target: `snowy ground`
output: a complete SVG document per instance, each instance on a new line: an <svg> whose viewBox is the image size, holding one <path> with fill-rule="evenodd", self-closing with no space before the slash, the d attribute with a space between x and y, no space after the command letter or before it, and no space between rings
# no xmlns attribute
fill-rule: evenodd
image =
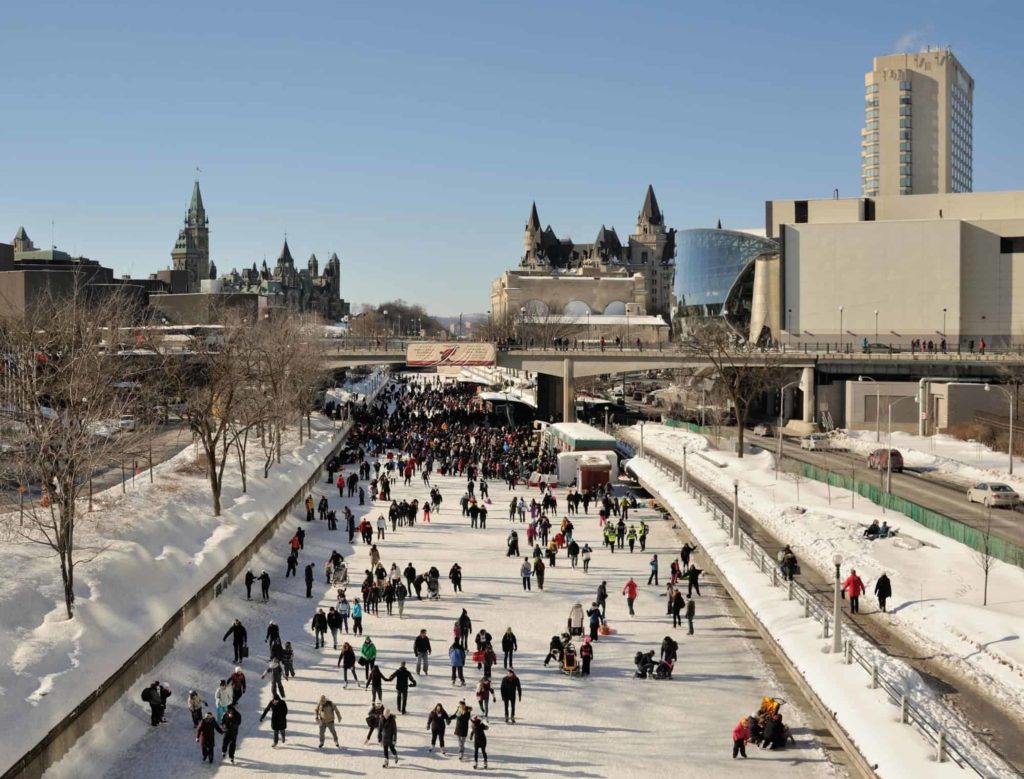
<svg viewBox="0 0 1024 779"><path fill-rule="evenodd" d="M1021 711L1024 699L1024 570L997 562L990 574L988 607L982 607L982 574L975 552L892 511L883 516L877 506L858 496L852 509L850 492L782 473L776 482L773 456L766 452L738 459L733 453L714 451L713 458L727 467L719 468L693 453L707 450L707 439L681 430L647 423L643 441L648 452L657 452L681 463L683 447L688 448L687 466L694 475L727 494L732 492L732 479L739 479L740 503L782 542L790 544L803 565L811 565L827 578L832 576L834 553L842 554L844 574L854 567L867 586L864 613L878 610L872 591L879 574L887 572L894 588L887 618L926 654L931 654L976 680L1010 711ZM863 529L874 519L884 519L900 532L896 538L874 541L863 539ZM638 439L636 428L626 432L634 441Z"/></svg>
<svg viewBox="0 0 1024 779"><path fill-rule="evenodd" d="M780 771L795 777L832 776L835 771L806 732L803 715L790 703L783 709L796 732L799 747L778 753L751 748L749 761L732 761L730 731L739 717L754 712L762 695L778 693L777 685L734 621L726 615L723 590L709 582L697 604L696 636L670 628L661 587L642 586L635 618L629 619L621 589L629 575L645 585L649 554L610 553L597 545L597 515L576 521L578 539L589 540L596 550L589 575L569 567L564 557L547 574L544 591L522 592L516 560L505 557L508 492L499 484L491 484L492 510L487 530L471 530L457 508L464 482L434 475L444 494L444 507L431 524L400 529L379 544L384 564L413 562L421 572L434 564L443 572L441 601L409 601L404 618L366 616L364 626L379 648L378 662L387 673L412 657L412 640L420 628L427 628L434 644L431 671L411 692L408 713L398 719L400 768L451 776L471 770L472 763L428 753L427 712L440 701L450 713L463 696L471 703L479 671L467 666L467 687L452 688L447 657L452 623L464 606L474 621L474 632L485 626L497 640L509 625L517 632L520 650L515 663L524 688L515 726L503 723L499 698L488 736L491 772L501 777L758 776ZM367 547L348 548L344 532L330 533L318 522L309 527L299 569L311 560L318 570L315 600L305 600L301 580L282 578L287 540L299 522L298 517L269 544L257 564L265 564L275 580L270 603L246 602L239 583L195 620L154 675L174 689L167 725L153 730L137 691L125 696L48 776L52 779L79 777L87 764L91 775L111 777L247 776L255 771L283 776L378 775L383 771L378 744L363 745L370 692L354 686L343 690L333 649L315 650L309 624L315 608L335 602L319 571L332 548L341 551L356 572L368 565ZM234 616L248 626L252 656L244 665L251 687L240 704L243 721L236 766L221 763L213 768L203 765L182 703L185 691L194 687L211 703L216 682L232 671L231 647L220 638ZM542 663L550 637L564 630L569 609L576 600L588 607L600 580L607 579L611 595L607 618L618 634L598 641L591 679L570 679ZM272 750L269 723L258 724L258 716L269 699L269 684L257 679L267 655L263 635L269 619L276 619L296 650L297 678L285 684L290 709L288 746ZM680 643L680 660L674 682L643 681L632 678L634 652L656 648L668 632ZM341 749L318 750L312 710L321 693L330 696L342 709ZM648 552L658 552L665 570L679 546L673 530L650 511L639 512L653 525ZM456 559L464 567L464 593L454 597L445 575ZM348 502L359 517L366 511L322 485L334 509ZM393 497L423 497L425 490L397 485ZM394 706L394 687L385 685L385 705ZM524 547L526 526L517 524ZM448 746L457 743L449 727Z"/></svg>
<svg viewBox="0 0 1024 779"><path fill-rule="evenodd" d="M978 443L968 442L943 434L924 437L896 431L892 435L892 447L901 451L906 467L928 471L935 471L966 488L980 481L999 481L1009 484L1020 493L1024 493L1024 458L1014 457L1014 477L1008 473L1009 458L1006 453L995 451ZM876 443L874 431L856 430L845 430L834 439L837 446L866 455L883 445L887 436L882 432L882 444Z"/></svg>
<svg viewBox="0 0 1024 779"><path fill-rule="evenodd" d="M213 517L205 472L192 466L196 450L191 446L155 468L153 485L144 471L122 496L120 485L95 496L95 511L79 519L78 542L83 548L98 539L110 546L99 558L76 569L76 616L71 622L66 619L59 573L54 558L42 556L41 548L6 542L0 547L8 570L18 573L0 578L0 721L18 723L18 727L0 728L0 751L4 768L18 758L125 661L208 580L250 542L317 467L340 433L329 420L313 417L313 438L299 445L297 428L293 425L285 439L283 463L274 466L267 481L258 473L249 473L248 492L243 495L236 463L226 466L221 517Z"/></svg>

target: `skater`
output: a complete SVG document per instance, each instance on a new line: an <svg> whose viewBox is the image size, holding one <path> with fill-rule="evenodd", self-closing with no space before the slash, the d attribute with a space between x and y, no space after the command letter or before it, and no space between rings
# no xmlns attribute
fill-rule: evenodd
<svg viewBox="0 0 1024 779"><path fill-rule="evenodd" d="M466 609L462 609L461 615L458 619L459 636L461 644L464 650L468 648L468 638L472 631L472 621L469 617Z"/></svg>
<svg viewBox="0 0 1024 779"><path fill-rule="evenodd" d="M242 661L247 654L247 632L245 628L239 620L235 619L232 625L225 633L222 641L226 641L229 636L231 636L234 655L233 662L238 663Z"/></svg>
<svg viewBox="0 0 1024 779"><path fill-rule="evenodd" d="M511 627L507 627L506 631L502 637L501 643L503 652L503 667L507 669L513 668L513 660L514 652L518 650L518 646L517 639Z"/></svg>
<svg viewBox="0 0 1024 779"><path fill-rule="evenodd" d="M270 660L265 670L259 678L264 679L268 673L271 675L272 683L271 690L275 695L279 695L282 700L286 697L282 682L283 672L283 667L279 659L275 657Z"/></svg>
<svg viewBox="0 0 1024 779"><path fill-rule="evenodd" d="M222 758L226 755L233 765L237 741L238 733L242 719L234 705L229 705L225 713L221 719L221 724L223 729L222 750Z"/></svg>
<svg viewBox="0 0 1024 779"><path fill-rule="evenodd" d="M449 649L449 657L451 665L451 671L452 683L454 687L457 676L462 686L465 686L464 669L466 653L460 642L456 638Z"/></svg>
<svg viewBox="0 0 1024 779"><path fill-rule="evenodd" d="M659 585L658 575L659 571L659 566L657 554L654 554L649 564L650 568L650 574L648 580L648 584L650 587L652 580L655 587Z"/></svg>
<svg viewBox="0 0 1024 779"><path fill-rule="evenodd" d="M403 714L407 713L408 690L410 686L415 687L417 683L415 678L411 672L407 670L405 661L401 661L398 669L385 679L389 681L395 680L397 695L397 711Z"/></svg>
<svg viewBox="0 0 1024 779"><path fill-rule="evenodd" d="M198 694L195 690L190 690L188 694L186 703L191 715L193 727L197 727L203 719L203 707L208 705Z"/></svg>
<svg viewBox="0 0 1024 779"><path fill-rule="evenodd" d="M356 598L351 608L351 613L353 625L352 630L353 635L362 635L362 624L363 610L359 598Z"/></svg>
<svg viewBox="0 0 1024 779"><path fill-rule="evenodd" d="M374 702L378 701L383 702L382 686L384 679L383 673L378 666L374 666L369 672L367 681L363 688L371 688L371 701Z"/></svg>
<svg viewBox="0 0 1024 779"><path fill-rule="evenodd" d="M324 695L321 695L317 706L315 709L315 720L319 727L319 748L323 748L325 740L325 735L326 731L330 732L332 736L336 747L340 747L340 745L335 726L335 722L341 722L341 715L336 705Z"/></svg>
<svg viewBox="0 0 1024 779"><path fill-rule="evenodd" d="M590 672L590 668L594 650L593 651L592 639L588 636L584 640L580 650L580 656L582 663L581 674L584 676L589 676Z"/></svg>
<svg viewBox="0 0 1024 779"><path fill-rule="evenodd" d="M349 671L352 675L353 681L358 681L355 668L356 662L355 652L348 642L344 642L337 663L337 667L342 667L343 671L343 676L344 688L347 689L348 685Z"/></svg>
<svg viewBox="0 0 1024 779"><path fill-rule="evenodd" d="M232 699L231 703L237 705L238 701L246 690L246 678L240 667L236 666L229 679L230 684L232 688Z"/></svg>
<svg viewBox="0 0 1024 779"><path fill-rule="evenodd" d="M259 578L261 589L262 600L266 602L269 598L271 580L269 575L264 569Z"/></svg>
<svg viewBox="0 0 1024 779"><path fill-rule="evenodd" d="M201 746L201 750L202 760L213 763L213 759L215 744L215 733L224 733L224 731L215 719L212 712L207 712L205 716L201 718L197 724L196 733L196 740Z"/></svg>
<svg viewBox="0 0 1024 779"><path fill-rule="evenodd" d="M151 713L151 726L157 726L162 722L167 722L164 716L167 698L172 694L170 688L162 684L158 681L154 681L142 694L142 699L150 705Z"/></svg>
<svg viewBox="0 0 1024 779"><path fill-rule="evenodd" d="M462 572L461 567L457 562L452 565L449 574L449 578L452 583L453 588L453 592L462 592L461 581L462 583Z"/></svg>
<svg viewBox="0 0 1024 779"><path fill-rule="evenodd" d="M325 646L325 638L328 627L327 618L322 608L314 614L312 621L312 629L314 633L315 641L315 648L320 648Z"/></svg>
<svg viewBox="0 0 1024 779"><path fill-rule="evenodd" d="M859 613L859 596L864 592L865 588L863 581L857 574L855 569L851 569L851 573L844 582L842 586L843 592L849 593L850 601L850 610L853 615Z"/></svg>
<svg viewBox="0 0 1024 779"><path fill-rule="evenodd" d="M533 569L528 558L524 556L520 572L522 580L522 584L524 591L531 591L531 580Z"/></svg>
<svg viewBox="0 0 1024 779"><path fill-rule="evenodd" d="M364 640L360 653L359 664L365 667L366 679L369 680L370 672L375 666L375 662L377 655L377 649L368 635Z"/></svg>
<svg viewBox="0 0 1024 779"><path fill-rule="evenodd" d="M372 736L375 730L377 731L377 741L381 742L381 733L380 729L381 719L384 709L382 702L376 702L372 704L365 721L369 727L368 733L364 743L369 743Z"/></svg>
<svg viewBox="0 0 1024 779"><path fill-rule="evenodd" d="M545 565L539 556L534 557L533 571L537 581L539 590L543 590L543 586L545 571Z"/></svg>
<svg viewBox="0 0 1024 779"><path fill-rule="evenodd" d="M688 624L688 635L694 635L693 624L693 620L695 616L695 601L690 598L687 602L685 614ZM679 595L681 598L681 593Z"/></svg>
<svg viewBox="0 0 1024 779"><path fill-rule="evenodd" d="M589 620L589 636L592 641L598 641L598 633L602 619L601 611L596 601L586 613Z"/></svg>
<svg viewBox="0 0 1024 779"><path fill-rule="evenodd" d="M470 723L472 716L472 707L466 705L465 699L461 699L452 717L455 722L455 727L454 732L459 744L459 760L463 761L465 750L465 743L469 733Z"/></svg>
<svg viewBox="0 0 1024 779"><path fill-rule="evenodd" d="M685 599L680 590L671 590L669 594L669 612L674 620L672 621L673 627L680 627L682 623L682 615L685 605Z"/></svg>
<svg viewBox="0 0 1024 779"><path fill-rule="evenodd" d="M692 598L692 592L696 590L697 595L701 597L698 578L703 571L700 569L696 568L695 564L691 564L686 572L686 576L688 584L687 598Z"/></svg>
<svg viewBox="0 0 1024 779"><path fill-rule="evenodd" d="M335 607L330 607L326 617L326 621L328 629L332 636L333 649L338 650L337 644L338 632L342 624L342 620L340 615Z"/></svg>
<svg viewBox="0 0 1024 779"><path fill-rule="evenodd" d="M416 673L421 674L421 668L423 674L428 675L429 667L429 656L432 651L430 640L425 629L421 629L418 636L414 640L414 654L417 660Z"/></svg>
<svg viewBox="0 0 1024 779"><path fill-rule="evenodd" d="M520 681L513 669L509 668L500 685L501 696L503 701L504 709L505 722L515 724L515 715L516 697L521 703L522 689Z"/></svg>
<svg viewBox="0 0 1024 779"><path fill-rule="evenodd" d="M312 598L312 589L314 581L314 563L309 563L305 568L305 574L306 598Z"/></svg>
<svg viewBox="0 0 1024 779"><path fill-rule="evenodd" d="M391 713L389 709L384 709L381 715L380 723L379 727L385 760L383 767L387 768L389 764L389 752L393 757L395 764L398 765L398 757L395 749L395 745L397 741L397 722L395 716Z"/></svg>
<svg viewBox="0 0 1024 779"><path fill-rule="evenodd" d="M431 742L430 751L433 752L436 745L440 747L442 755L447 755L444 739L446 726L451 722L452 716L448 715L441 703L437 703L428 716L427 727L431 734Z"/></svg>
<svg viewBox="0 0 1024 779"><path fill-rule="evenodd" d="M743 717L733 729L732 734L733 743L732 758L734 759L740 754L745 760L747 756L745 746L750 736L750 732L746 717Z"/></svg>
<svg viewBox="0 0 1024 779"><path fill-rule="evenodd" d="M581 550L581 555L583 563L583 569L585 573L589 573L589 566L592 554L592 548L585 542Z"/></svg>
<svg viewBox="0 0 1024 779"><path fill-rule="evenodd" d="M680 553L683 569L687 569L689 567L691 554L696 550L696 546L691 546L689 542L685 542L681 549Z"/></svg>
<svg viewBox="0 0 1024 779"><path fill-rule="evenodd" d="M286 702L280 698L277 694L274 694L272 699L265 708L260 718L260 723L264 720L269 712L271 715L271 725L273 733L273 748L277 748L279 738L282 745L286 742L287 715L288 711Z"/></svg>
<svg viewBox="0 0 1024 779"><path fill-rule="evenodd" d="M244 580L247 595L246 596L246 600L251 600L251 590L256 578L251 570L247 570Z"/></svg>
<svg viewBox="0 0 1024 779"><path fill-rule="evenodd" d="M886 601L892 594L891 583L886 573L883 573L876 582L874 593L877 597L880 609L884 614L886 611Z"/></svg>
<svg viewBox="0 0 1024 779"><path fill-rule="evenodd" d="M637 596L638 587L634 580L630 578L625 585L623 589L623 593L627 598L628 611L630 616L635 616L634 603Z"/></svg>
<svg viewBox="0 0 1024 779"><path fill-rule="evenodd" d="M478 757L482 753L484 761L484 769L488 767L486 748L487 744L487 740L486 731L489 727L477 716L473 716L471 720L471 736L474 747L474 769L478 768Z"/></svg>
<svg viewBox="0 0 1024 779"><path fill-rule="evenodd" d="M607 581L602 581L597 590L596 601L600 608L602 620L606 619L606 606L608 598L607 585Z"/></svg>
<svg viewBox="0 0 1024 779"><path fill-rule="evenodd" d="M567 622L568 629L571 637L583 636L584 611L581 604L578 602L572 606Z"/></svg>
<svg viewBox="0 0 1024 779"><path fill-rule="evenodd" d="M294 661L294 651L290 641L286 641L281 653L281 663L284 670L284 678L295 678Z"/></svg>
<svg viewBox="0 0 1024 779"><path fill-rule="evenodd" d="M216 717L218 721L222 721L229 707L233 702L233 695L231 687L227 683L227 679L222 679L214 695L216 710Z"/></svg>

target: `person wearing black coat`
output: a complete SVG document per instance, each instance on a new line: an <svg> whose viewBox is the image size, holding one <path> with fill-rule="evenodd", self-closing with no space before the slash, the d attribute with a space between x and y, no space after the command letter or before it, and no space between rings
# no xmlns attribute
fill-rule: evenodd
<svg viewBox="0 0 1024 779"><path fill-rule="evenodd" d="M439 742L442 755L447 755L444 739L446 726L451 722L452 718L445 710L442 704L438 703L431 711L428 717L427 726L431 733L431 743L430 752L434 751L435 746Z"/></svg>
<svg viewBox="0 0 1024 779"><path fill-rule="evenodd" d="M518 650L517 638L513 632L511 627L508 627L505 633L502 637L501 644L503 652L503 668L513 668L513 658L514 652Z"/></svg>
<svg viewBox="0 0 1024 779"><path fill-rule="evenodd" d="M288 711L286 702L275 694L264 710L260 718L260 723L264 720L269 712L271 715L271 725L274 737L273 743L272 747L277 748L279 738L283 745L286 741L287 715Z"/></svg>
<svg viewBox="0 0 1024 779"><path fill-rule="evenodd" d="M685 573L688 584L687 598L691 598L693 590L696 590L698 596L701 596L698 579L699 575L703 572L702 569L698 569L692 563Z"/></svg>
<svg viewBox="0 0 1024 779"><path fill-rule="evenodd" d="M373 702L378 700L383 701L382 684L385 678L378 665L373 665L372 669L368 673L368 677L364 687L369 687L371 690L371 701Z"/></svg>
<svg viewBox="0 0 1024 779"><path fill-rule="evenodd" d="M233 661L236 663L241 662L243 658L243 653L242 648L247 645L247 632L245 628L237 618L223 636L222 641L226 641L229 636L232 636L232 644L234 652L234 656Z"/></svg>
<svg viewBox="0 0 1024 779"><path fill-rule="evenodd" d="M389 750L397 766L398 758L395 746L397 739L397 722L395 717L388 709L384 709L380 719L379 729L385 758L384 767L388 767Z"/></svg>
<svg viewBox="0 0 1024 779"><path fill-rule="evenodd" d="M314 615L312 622L312 628L315 638L315 648L320 648L325 646L325 637L328 627L327 617L321 608Z"/></svg>
<svg viewBox="0 0 1024 779"><path fill-rule="evenodd" d="M306 598L312 598L312 589L314 581L314 564L312 562L306 566L305 571Z"/></svg>
<svg viewBox="0 0 1024 779"><path fill-rule="evenodd" d="M349 672L351 671L354 680L357 681L357 677L355 669L356 659L355 653L352 647L346 642L345 642L340 653L337 666L343 668L343 672L344 688L347 689Z"/></svg>
<svg viewBox="0 0 1024 779"><path fill-rule="evenodd" d="M416 669L418 675L421 671L421 667L424 674L428 674L429 664L428 658L432 651L430 641L426 629L422 629L414 641L414 654L417 660Z"/></svg>
<svg viewBox="0 0 1024 779"><path fill-rule="evenodd" d="M680 627L682 623L681 613L684 607L685 599L680 590L674 590L669 606L671 614L673 618L673 627Z"/></svg>
<svg viewBox="0 0 1024 779"><path fill-rule="evenodd" d="M247 595L247 600L251 600L251 590L256 578L252 571L248 570L245 575L244 581L246 589Z"/></svg>
<svg viewBox="0 0 1024 779"><path fill-rule="evenodd" d="M487 741L486 731L489 727L477 716L472 716L471 723L472 728L471 735L474 747L474 768L478 768L478 758L480 753L483 753L484 763L484 768L487 769L487 755L486 751Z"/></svg>
<svg viewBox="0 0 1024 779"><path fill-rule="evenodd" d="M521 683L513 669L510 668L505 678L503 678L500 687L500 692L504 707L505 721L515 724L515 708L517 696L521 703L522 691Z"/></svg>
<svg viewBox="0 0 1024 779"><path fill-rule="evenodd" d="M417 683L412 673L407 670L405 661L401 661L399 669L386 678L387 681L395 680L397 695L397 709L401 714L406 714L408 695L408 690L410 686L415 687Z"/></svg>
<svg viewBox="0 0 1024 779"><path fill-rule="evenodd" d="M212 765L215 745L215 733L224 733L221 727L216 721L213 713L208 711L205 716L198 724L196 728L196 740L201 746L202 761L209 761Z"/></svg>
<svg viewBox="0 0 1024 779"><path fill-rule="evenodd" d="M887 574L883 573L876 582L874 592L878 600L880 608L883 612L887 612L886 605L886 600L892 596L891 583Z"/></svg>
<svg viewBox="0 0 1024 779"><path fill-rule="evenodd" d="M463 609L458 621L460 632L460 642L464 650L468 648L468 637L472 630L472 622L468 615L467 609Z"/></svg>
<svg viewBox="0 0 1024 779"><path fill-rule="evenodd" d="M453 588L453 592L461 592L462 572L461 567L458 563L454 563L449 572L449 578L452 583Z"/></svg>
<svg viewBox="0 0 1024 779"><path fill-rule="evenodd" d="M238 733L242 719L234 704L229 704L221 722L224 737L222 741L222 756L227 755L233 765L234 757L237 744L237 739Z"/></svg>
<svg viewBox="0 0 1024 779"><path fill-rule="evenodd" d="M271 645L271 646L276 643L280 643L280 638L279 627L276 622L270 621L267 629L265 642Z"/></svg>
<svg viewBox="0 0 1024 779"><path fill-rule="evenodd" d="M167 698L171 696L171 691L167 686L163 685L158 681L154 681L150 687L143 694L143 700L149 704L151 708L151 726L157 726L162 722L166 722L164 716Z"/></svg>

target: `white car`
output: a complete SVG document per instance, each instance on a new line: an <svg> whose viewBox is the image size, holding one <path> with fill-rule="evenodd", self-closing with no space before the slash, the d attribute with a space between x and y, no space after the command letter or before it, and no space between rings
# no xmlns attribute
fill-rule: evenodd
<svg viewBox="0 0 1024 779"><path fill-rule="evenodd" d="M981 503L987 507L1007 506L1013 508L1020 500L1019 495L1005 483L983 482L975 485L967 491L967 498L969 503Z"/></svg>
<svg viewBox="0 0 1024 779"><path fill-rule="evenodd" d="M135 415L121 415L119 419L118 425L121 431L131 432L137 430L137 421Z"/></svg>
<svg viewBox="0 0 1024 779"><path fill-rule="evenodd" d="M828 437L823 434L812 434L801 438L800 444L801 449L810 450L826 450L830 448L830 442Z"/></svg>

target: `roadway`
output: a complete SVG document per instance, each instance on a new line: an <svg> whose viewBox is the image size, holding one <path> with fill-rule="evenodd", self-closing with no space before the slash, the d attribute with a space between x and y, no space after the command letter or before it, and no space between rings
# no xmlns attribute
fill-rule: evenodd
<svg viewBox="0 0 1024 779"><path fill-rule="evenodd" d="M983 531L990 520L992 535L1024 547L1024 519L1019 511L1000 508L987 509L979 504L968 503L966 497L967 484L955 481L948 475L932 471L919 471L908 468L902 473L891 473L891 493L950 518ZM880 488L884 481L884 471L873 471L868 469L865 457L845 450L811 451L801 449L799 444L783 440L783 458L806 463L848 475L852 473L862 481L877 479ZM750 435L750 440L758 442L766 449L776 451L777 439Z"/></svg>

